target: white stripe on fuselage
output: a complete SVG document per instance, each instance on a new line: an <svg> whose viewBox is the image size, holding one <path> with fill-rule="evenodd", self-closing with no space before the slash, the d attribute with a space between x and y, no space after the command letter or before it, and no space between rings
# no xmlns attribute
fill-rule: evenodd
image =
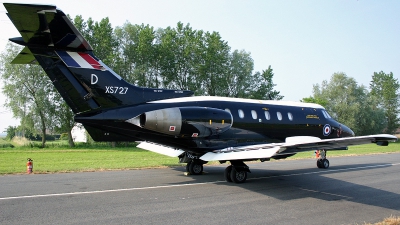
<svg viewBox="0 0 400 225"><path fill-rule="evenodd" d="M78 54L80 53L72 52L67 52L69 51L65 52L70 55L73 59L74 60L83 68L88 68L93 69L93 66L89 64L86 60L82 58L83 57Z"/></svg>
<svg viewBox="0 0 400 225"><path fill-rule="evenodd" d="M209 101L222 101L227 102L248 103L260 104L271 105L286 106L303 107L316 108L325 109L321 105L310 103L297 102L287 101L265 100L246 99L240 98L219 97L215 96L195 96L193 97L189 97L175 98L155 101L147 102L150 103L177 103L188 102Z"/></svg>

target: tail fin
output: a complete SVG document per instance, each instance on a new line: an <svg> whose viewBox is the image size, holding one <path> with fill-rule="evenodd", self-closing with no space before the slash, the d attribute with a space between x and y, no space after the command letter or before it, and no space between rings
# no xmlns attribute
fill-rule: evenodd
<svg viewBox="0 0 400 225"><path fill-rule="evenodd" d="M71 108L75 114L87 111L139 104L150 101L181 97L193 96L193 92L189 91L144 88L138 87L128 83L93 55L92 48L76 28L65 14L54 6L45 5L21 4L3 3L8 12L7 14L23 37L17 38L11 38L10 41L25 46L24 50L14 59L13 63L25 64L32 63L40 64L64 99Z"/></svg>

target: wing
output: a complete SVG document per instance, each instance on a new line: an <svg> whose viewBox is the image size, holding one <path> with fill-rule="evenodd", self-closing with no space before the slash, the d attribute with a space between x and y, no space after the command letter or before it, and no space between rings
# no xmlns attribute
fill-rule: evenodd
<svg viewBox="0 0 400 225"><path fill-rule="evenodd" d="M384 146L388 145L388 141L398 141L396 136L384 134L380 134L378 135L374 135L342 138L328 139L322 140L315 137L295 137L287 138L285 143L278 143L254 145L234 148L227 148L207 153L199 158L205 161L220 160L258 159L269 158L279 155L290 154L312 150L322 149L329 150L347 150L347 146L375 143Z"/></svg>

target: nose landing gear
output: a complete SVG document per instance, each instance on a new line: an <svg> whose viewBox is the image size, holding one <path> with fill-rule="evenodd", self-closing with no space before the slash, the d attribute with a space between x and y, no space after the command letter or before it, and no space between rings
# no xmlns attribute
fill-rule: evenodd
<svg viewBox="0 0 400 225"><path fill-rule="evenodd" d="M317 150L316 153L317 159L318 157L317 162L317 167L320 168L325 169L329 168L329 161L330 160L326 159L326 151L324 150Z"/></svg>

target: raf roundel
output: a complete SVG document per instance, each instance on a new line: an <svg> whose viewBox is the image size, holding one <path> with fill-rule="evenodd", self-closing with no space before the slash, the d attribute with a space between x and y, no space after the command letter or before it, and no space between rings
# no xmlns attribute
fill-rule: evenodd
<svg viewBox="0 0 400 225"><path fill-rule="evenodd" d="M326 124L323 128L323 134L324 136L328 136L331 132L331 126L328 124Z"/></svg>

